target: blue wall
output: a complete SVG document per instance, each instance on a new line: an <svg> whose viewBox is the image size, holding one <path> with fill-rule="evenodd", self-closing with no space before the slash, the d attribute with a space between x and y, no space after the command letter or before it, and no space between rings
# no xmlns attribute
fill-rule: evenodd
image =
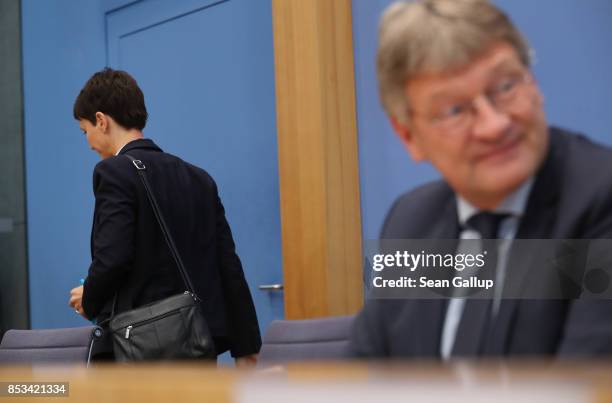
<svg viewBox="0 0 612 403"><path fill-rule="evenodd" d="M536 55L534 71L545 97L547 117L550 123L581 131L601 142L612 144L612 111L610 107L612 90L612 54L609 41L612 36L612 0L497 0L493 1L507 12L526 36ZM432 166L413 163L392 131L379 103L376 83L375 64L378 18L391 0L353 0L353 24L355 59L363 233L364 240L377 238L386 212L396 197L410 188L438 177Z"/></svg>
<svg viewBox="0 0 612 403"><path fill-rule="evenodd" d="M84 325L83 321L68 306L68 291L79 284L79 279L85 275L90 260L90 232L93 208L92 185L92 169L99 157L88 150L86 140L72 117L72 104L81 87L91 74L105 66L105 44L98 39L104 35L104 22L102 18L101 1L93 0L82 1L64 0L44 1L22 0L23 63L25 122L26 177L31 313L32 327L55 327Z"/></svg>

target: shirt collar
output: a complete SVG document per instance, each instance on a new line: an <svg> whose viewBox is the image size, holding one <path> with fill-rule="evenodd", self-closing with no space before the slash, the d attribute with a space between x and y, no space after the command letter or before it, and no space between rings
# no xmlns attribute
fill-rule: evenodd
<svg viewBox="0 0 612 403"><path fill-rule="evenodd" d="M525 210L529 194L534 182L534 177L531 176L516 190L503 200L492 212L501 213L506 213L516 217L521 217ZM482 211L482 210L474 206L459 195L456 195L458 217L460 225L464 225L474 215Z"/></svg>

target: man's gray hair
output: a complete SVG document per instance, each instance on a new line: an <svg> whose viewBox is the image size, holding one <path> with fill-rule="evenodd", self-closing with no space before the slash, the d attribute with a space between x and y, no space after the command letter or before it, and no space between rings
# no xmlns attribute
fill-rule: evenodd
<svg viewBox="0 0 612 403"><path fill-rule="evenodd" d="M530 63L530 52L526 41L507 15L487 0L421 0L412 2L402 1L394 3L385 10L380 22L377 58L377 71L381 101L388 115L396 118L400 123L406 123L409 107L405 92L405 84L414 75L424 72L444 72L466 65L482 54L495 43L505 42L513 46L524 65L528 67Z"/></svg>

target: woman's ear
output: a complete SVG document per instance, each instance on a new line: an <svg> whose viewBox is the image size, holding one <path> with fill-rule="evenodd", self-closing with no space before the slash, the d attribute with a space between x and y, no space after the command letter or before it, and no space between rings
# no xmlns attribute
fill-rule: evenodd
<svg viewBox="0 0 612 403"><path fill-rule="evenodd" d="M96 121L96 127L104 133L108 132L109 124L109 120L107 116L103 113L99 111L95 113Z"/></svg>

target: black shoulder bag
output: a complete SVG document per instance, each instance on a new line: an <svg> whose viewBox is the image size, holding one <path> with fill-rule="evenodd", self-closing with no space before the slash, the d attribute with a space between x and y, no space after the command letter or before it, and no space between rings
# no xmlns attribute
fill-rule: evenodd
<svg viewBox="0 0 612 403"><path fill-rule="evenodd" d="M113 312L109 323L114 347L114 351L117 361L131 361L154 360L208 358L216 357L214 344L208 326L199 306L200 300L195 292L191 281L166 225L156 200L150 188L145 171L146 167L142 162L126 154L136 168L156 218L186 287L186 292L115 315L114 312L117 296L113 304Z"/></svg>

